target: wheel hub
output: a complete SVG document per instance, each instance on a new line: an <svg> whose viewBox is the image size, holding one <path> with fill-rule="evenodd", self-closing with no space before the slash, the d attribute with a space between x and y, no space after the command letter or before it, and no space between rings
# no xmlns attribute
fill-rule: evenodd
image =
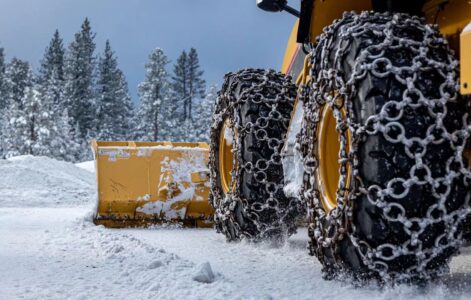
<svg viewBox="0 0 471 300"><path fill-rule="evenodd" d="M321 117L317 131L317 144L316 146L319 165L316 172L316 176L318 189L321 195L321 201L325 211L329 212L337 206L337 192L341 175L340 172L339 154L340 150L340 135L336 128L336 121L331 106L325 105L321 113ZM347 151L348 153L349 138L349 134L347 134ZM347 172L350 179L350 167ZM347 180L347 187L349 183Z"/></svg>
<svg viewBox="0 0 471 300"><path fill-rule="evenodd" d="M225 194L231 191L233 187L234 183L232 179L232 173L234 168L234 161L235 162L233 150L233 144L235 135L233 130L230 124L228 119L226 119L223 124L222 128L220 132L219 147L219 167L221 185L222 189ZM235 166L237 166L236 162Z"/></svg>

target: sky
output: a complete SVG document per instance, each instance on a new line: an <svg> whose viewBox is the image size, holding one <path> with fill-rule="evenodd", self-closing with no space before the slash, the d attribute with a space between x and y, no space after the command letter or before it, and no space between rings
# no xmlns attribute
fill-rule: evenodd
<svg viewBox="0 0 471 300"><path fill-rule="evenodd" d="M205 73L204 78L208 84L216 84L220 87L225 73L248 67L271 68L280 69L288 37L296 18L286 13L269 13L258 9L254 0L17 0L0 0L0 47L4 47L8 60L14 56L29 61L36 70L55 29L59 30L66 46L70 43L85 17L89 18L93 29L96 34L97 52L101 53L108 38L118 58L119 65L127 77L132 98L137 101L137 86L144 78L144 66L152 49L161 47L172 62L169 66L169 71L173 70L173 64L182 50L187 50L193 47L198 50L201 66ZM290 0L294 8L299 6L299 0Z"/></svg>

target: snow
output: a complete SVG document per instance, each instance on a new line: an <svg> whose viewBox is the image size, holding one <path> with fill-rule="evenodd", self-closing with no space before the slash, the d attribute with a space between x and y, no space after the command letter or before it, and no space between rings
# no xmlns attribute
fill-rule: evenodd
<svg viewBox="0 0 471 300"><path fill-rule="evenodd" d="M62 208L0 208L0 235L2 239L0 246L1 265L0 270L2 299L24 298L29 299L41 299L49 297L53 299L118 299L135 298L144 299L155 298L168 299L182 297L190 297L193 293L201 297L224 296L224 292L231 289L230 284L222 278L212 283L212 287L206 291L205 284L193 280L196 264L167 251L159 246L148 243L136 238L131 234L124 234L96 226L80 217L89 209L80 207L73 210Z"/></svg>
<svg viewBox="0 0 471 300"><path fill-rule="evenodd" d="M215 280L215 276L212 270L211 266L209 262L205 262L195 267L195 272L193 278L194 281L205 283L211 283Z"/></svg>
<svg viewBox="0 0 471 300"><path fill-rule="evenodd" d="M83 204L93 197L95 193L95 180L94 175L69 163L60 161L45 157L21 156L17 156L6 160L0 160L0 195L0 207L29 207L34 206L38 207L53 206L67 206Z"/></svg>
<svg viewBox="0 0 471 300"><path fill-rule="evenodd" d="M79 163L76 163L75 165L80 168L86 170L86 171L94 173L95 171L95 161L91 160L93 161L87 161Z"/></svg>
<svg viewBox="0 0 471 300"><path fill-rule="evenodd" d="M2 299L193 299L381 299L471 299L471 248L463 249L462 254L452 260L451 273L441 281L422 288L406 285L382 288L372 285L357 287L345 282L322 280L320 263L307 254L307 231L303 227L281 247L265 243L254 244L249 242L227 243L224 237L211 229L196 229L156 226L150 229L108 229L91 223L91 212L95 198L94 173L81 169L88 164L75 165L56 161L42 157L19 157L0 162L0 171L4 178L0 178L0 263L0 287ZM75 190L83 192L81 196L61 187L62 183L72 189L73 182L76 186ZM29 192L30 200L22 199L24 188ZM7 201L3 195L7 192L14 200Z"/></svg>
<svg viewBox="0 0 471 300"><path fill-rule="evenodd" d="M186 151L208 151L208 149L206 148L197 147L185 146L163 145L158 145L156 146L139 146L139 150L165 150ZM132 146L99 146L100 149L112 149L131 150L136 149L136 147ZM150 155L149 153L147 156Z"/></svg>
<svg viewBox="0 0 471 300"><path fill-rule="evenodd" d="M303 102L298 99L294 112L287 134L287 140L283 149L283 156L282 160L284 175L284 181L285 185L283 189L284 193L289 197L298 197L303 183L303 172L304 168L301 153L296 149L297 136L301 130L303 119Z"/></svg>
<svg viewBox="0 0 471 300"><path fill-rule="evenodd" d="M229 127L225 127L224 134L224 139L227 146L232 146L233 144L233 136L234 134L231 128Z"/></svg>
<svg viewBox="0 0 471 300"><path fill-rule="evenodd" d="M463 32L467 32L471 31L471 21L463 30Z"/></svg>

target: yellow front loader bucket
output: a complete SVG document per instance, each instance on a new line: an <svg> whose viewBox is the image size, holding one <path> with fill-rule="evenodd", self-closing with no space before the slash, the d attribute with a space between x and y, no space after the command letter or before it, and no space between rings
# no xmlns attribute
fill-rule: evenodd
<svg viewBox="0 0 471 300"><path fill-rule="evenodd" d="M110 227L133 227L164 223L181 223L186 226L211 227L213 211L208 201L209 187L207 168L209 151L209 146L205 143L136 142L110 142L92 140L92 145L95 161L97 179L98 199L97 210L94 219L95 224Z"/></svg>

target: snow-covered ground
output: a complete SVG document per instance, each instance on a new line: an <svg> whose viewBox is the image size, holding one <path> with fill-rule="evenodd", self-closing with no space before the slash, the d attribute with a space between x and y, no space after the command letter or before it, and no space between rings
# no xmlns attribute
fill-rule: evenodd
<svg viewBox="0 0 471 300"><path fill-rule="evenodd" d="M346 283L326 281L321 278L320 266L313 257L308 256L306 248L307 238L306 230L302 229L282 247L276 247L268 244L226 243L224 237L209 229L188 229L161 227L149 229L109 229L91 224L90 218L95 199L94 167L92 162L76 166L46 158L20 157L0 162L0 270L0 299L7 299L178 299L349 299L471 299L471 251L463 248L463 254L453 259L451 274L442 281L424 288L405 286L383 289L373 286L358 288Z"/></svg>

